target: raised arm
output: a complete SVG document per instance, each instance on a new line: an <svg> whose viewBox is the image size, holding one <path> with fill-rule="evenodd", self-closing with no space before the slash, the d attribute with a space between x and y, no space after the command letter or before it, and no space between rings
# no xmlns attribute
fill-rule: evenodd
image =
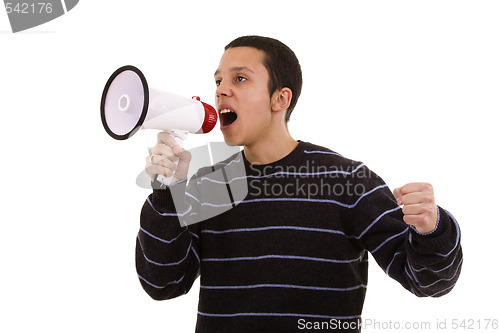
<svg viewBox="0 0 500 333"><path fill-rule="evenodd" d="M459 276L462 263L462 251L460 243L460 230L457 222L451 214L434 203L434 196L432 188L429 184L421 183L408 184L395 190L393 195L383 181L372 172L368 170L369 178L355 181L362 181L366 189L365 193L359 197L356 206L348 211L353 227L353 238L360 242L362 247L371 252L379 265L388 275L398 281L407 289L419 297L427 296L437 297L447 293L453 288Z"/></svg>

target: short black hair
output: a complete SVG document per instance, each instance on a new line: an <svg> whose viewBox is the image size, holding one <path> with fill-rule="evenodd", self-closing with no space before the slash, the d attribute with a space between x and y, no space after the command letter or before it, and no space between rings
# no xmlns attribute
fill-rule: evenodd
<svg viewBox="0 0 500 333"><path fill-rule="evenodd" d="M236 47L252 47L262 51L265 53L264 63L263 63L269 74L268 90L271 96L276 91L286 87L292 91L292 98L285 116L285 122L289 121L292 112L300 95L302 87L302 71L298 60L295 54L287 45L276 39L260 36L253 35L249 36L243 36L235 39L226 46L225 50Z"/></svg>

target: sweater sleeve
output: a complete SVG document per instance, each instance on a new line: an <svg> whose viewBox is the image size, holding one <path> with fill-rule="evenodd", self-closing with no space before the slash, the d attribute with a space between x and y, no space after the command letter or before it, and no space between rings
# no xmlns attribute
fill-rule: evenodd
<svg viewBox="0 0 500 333"><path fill-rule="evenodd" d="M154 189L153 193L149 195L143 206L140 217L140 229L137 236L136 245L136 270L143 289L155 300L162 300L174 298L187 293L198 276L200 268L199 245L199 236L196 224L189 224L189 217L196 209L196 201L192 200L186 195L186 181L181 181L169 187L161 189Z"/></svg>
<svg viewBox="0 0 500 333"><path fill-rule="evenodd" d="M351 181L363 190L356 194L351 206L347 209L352 233L351 237L358 242L361 247L371 253L381 268L392 278L396 280L405 288L420 297L430 296L437 297L447 294L454 286L460 274L462 262L462 250L460 242L460 231L458 223L449 212L438 206L438 224L432 232L425 234L421 234L403 221L403 214L392 193L383 180L364 166L358 172L353 173Z"/></svg>

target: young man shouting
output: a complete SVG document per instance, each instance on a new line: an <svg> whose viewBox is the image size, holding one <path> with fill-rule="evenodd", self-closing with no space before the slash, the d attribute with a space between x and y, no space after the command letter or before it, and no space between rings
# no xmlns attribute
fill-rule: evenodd
<svg viewBox="0 0 500 333"><path fill-rule="evenodd" d="M302 77L300 65L294 53L284 44L274 39L256 36L237 38L227 46L215 73L216 103L225 142L243 147L242 152L209 168L203 168L188 182L186 178L190 157L169 135L161 132L147 159L146 170L153 180L159 174L175 177L170 186L156 186L143 207L136 254L137 271L143 288L154 300L170 299L186 293L197 277L202 276L196 332L294 332L309 328L329 331L360 332L361 314L367 286L368 252L372 253L379 266L390 276L415 295L436 297L448 293L457 282L462 262L459 227L452 215L435 204L432 186L425 183L409 183L391 192L382 179L360 162L350 160L326 148L293 139L286 125L301 93ZM249 187L245 198L234 198L230 190L242 180ZM246 170L243 178L232 171L239 166ZM227 193L228 203L217 193ZM222 180L214 175L224 174Z"/></svg>

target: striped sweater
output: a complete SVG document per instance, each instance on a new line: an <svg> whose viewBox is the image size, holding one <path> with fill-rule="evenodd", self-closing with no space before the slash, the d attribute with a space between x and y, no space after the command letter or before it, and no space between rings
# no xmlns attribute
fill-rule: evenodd
<svg viewBox="0 0 500 333"><path fill-rule="evenodd" d="M325 148L300 141L296 149L279 161L265 165L249 164L242 152L212 167L202 169L188 182L182 181L166 189L155 189L143 205L136 249L136 267L142 287L155 300L170 299L187 293L196 279L201 276L196 332L288 332L303 331L306 323L319 322L330 331L359 332L361 314L367 286L368 252L372 254L378 264L386 273L415 295L436 297L448 293L455 284L460 272L462 261L459 226L451 214L438 206L438 226L430 234L421 234L403 222L403 213L384 181L362 163L350 160ZM235 184L246 185L246 195L240 199L232 195ZM232 171L238 166L245 168L245 175L237 175ZM224 201L216 193L226 193ZM214 176L222 171L223 178Z"/></svg>

